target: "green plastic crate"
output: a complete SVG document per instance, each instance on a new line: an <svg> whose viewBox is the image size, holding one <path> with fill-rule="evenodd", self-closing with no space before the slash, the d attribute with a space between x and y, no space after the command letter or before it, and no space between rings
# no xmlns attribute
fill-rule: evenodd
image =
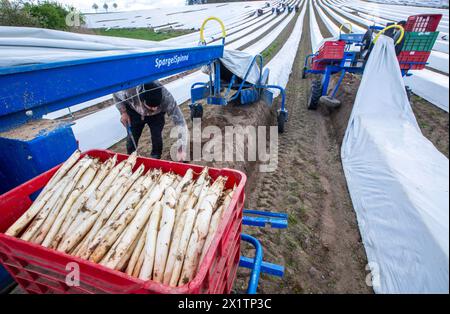
<svg viewBox="0 0 450 314"><path fill-rule="evenodd" d="M405 39L403 47L402 46L402 51L431 51L435 43L438 36L439 32L405 32Z"/></svg>

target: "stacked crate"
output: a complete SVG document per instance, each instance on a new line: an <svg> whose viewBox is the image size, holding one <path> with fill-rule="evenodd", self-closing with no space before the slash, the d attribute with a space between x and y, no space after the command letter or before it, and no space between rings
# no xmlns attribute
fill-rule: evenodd
<svg viewBox="0 0 450 314"><path fill-rule="evenodd" d="M405 30L405 37L401 52L398 56L399 63L402 70L421 70L425 68L433 47L437 39L439 32L436 30L443 15L438 14L432 15L417 15L409 17L404 28Z"/></svg>

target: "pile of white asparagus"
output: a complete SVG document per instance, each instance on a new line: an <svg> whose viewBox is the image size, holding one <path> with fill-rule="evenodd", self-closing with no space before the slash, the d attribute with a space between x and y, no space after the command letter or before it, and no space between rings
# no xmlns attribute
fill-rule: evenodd
<svg viewBox="0 0 450 314"><path fill-rule="evenodd" d="M193 172L190 168L183 177L170 173L164 173L158 169L151 169L145 173L143 164L133 173L137 158L135 154L117 164L117 155L103 163L96 159L86 156L80 159L80 152L76 151L58 170L26 212L7 230L6 234L94 262L144 280L151 280L174 287L184 285L193 279L211 243L223 216L231 201L234 190L225 190L226 177L219 177L212 183L206 167L195 181Z"/></svg>

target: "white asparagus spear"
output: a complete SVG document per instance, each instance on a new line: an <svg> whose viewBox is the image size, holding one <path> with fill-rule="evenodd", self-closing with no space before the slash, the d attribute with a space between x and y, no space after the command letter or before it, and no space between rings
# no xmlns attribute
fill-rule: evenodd
<svg viewBox="0 0 450 314"><path fill-rule="evenodd" d="M68 235L68 237L64 239L58 249L66 253L70 252L91 229L94 224L101 219L107 220L107 215L109 218L109 213L117 206L132 184L140 175L137 171L130 176L129 174L125 174L116 180L113 187L108 190L108 191L96 206L95 208L91 210L92 215L80 224L73 233ZM90 243L86 241L85 243ZM96 230L94 234L95 236Z"/></svg>
<svg viewBox="0 0 450 314"><path fill-rule="evenodd" d="M187 250L180 279L180 282L184 284L191 281L195 274L200 256L202 252L203 246L207 236L213 211L223 191L224 185L227 179L222 177L218 177L202 200L198 207L198 212Z"/></svg>
<svg viewBox="0 0 450 314"><path fill-rule="evenodd" d="M26 241L30 241L36 232L41 226L44 222L48 214L53 207L58 203L59 199L70 179L70 178L66 177L54 188L56 188L53 192L51 197L46 203L42 209L34 219L26 230L21 237L21 239Z"/></svg>
<svg viewBox="0 0 450 314"><path fill-rule="evenodd" d="M50 180L41 192L35 201L27 211L6 231L6 235L17 237L23 230L36 216L40 211L45 204L50 198L52 194L51 192L55 186L61 179L70 169L78 160L80 156L80 151L76 150L62 166L58 170Z"/></svg>
<svg viewBox="0 0 450 314"><path fill-rule="evenodd" d="M87 221L88 233L83 241L83 245L78 252L76 256L80 257L85 254L90 244L93 240L98 232L108 220L116 208L124 198L129 190L136 180L138 180L144 170L144 166L142 164L131 176L119 189L117 193L112 198L110 202L106 203L106 205L102 207L103 209L99 212L94 211L95 213L80 225L85 225Z"/></svg>
<svg viewBox="0 0 450 314"><path fill-rule="evenodd" d="M133 275L134 269L135 269L139 258L143 250L144 244L145 246L145 241L148 228L148 221L145 221L145 226L139 237L137 244L133 252L132 253L130 260L127 266L126 273L131 276ZM150 210L148 212L151 214ZM140 271L140 266L139 269Z"/></svg>
<svg viewBox="0 0 450 314"><path fill-rule="evenodd" d="M192 182L182 190L176 206L176 214L175 221L177 226L178 222L178 221L183 211L187 208L186 205L190 197L194 187L195 183L196 182Z"/></svg>
<svg viewBox="0 0 450 314"><path fill-rule="evenodd" d="M152 182L151 176L146 176L138 179L128 194L129 194L125 202L119 205L108 221L98 233L92 243L92 245L88 251L92 251L92 255L91 253L88 259L94 262L99 262L110 249L134 217L138 209L137 206L146 190L151 186ZM132 243L132 241L128 246L128 248Z"/></svg>
<svg viewBox="0 0 450 314"><path fill-rule="evenodd" d="M99 167L99 163L95 163L87 169L80 180L77 184L75 188L66 201L57 217L51 227L47 235L42 243L42 246L49 247L56 236L68 214L70 211L70 209L79 197L87 188L91 183L95 176Z"/></svg>
<svg viewBox="0 0 450 314"><path fill-rule="evenodd" d="M145 256L145 244L147 237L147 233L145 233L144 236L144 246L138 258L132 274L133 277L139 278L140 273L144 262ZM148 229L147 227L147 231L148 233Z"/></svg>
<svg viewBox="0 0 450 314"><path fill-rule="evenodd" d="M235 190L230 190L226 192L223 202L217 209L214 213L211 219L211 222L209 227L208 234L203 247L202 252L198 265L201 265L202 261L208 250L216 233L219 226L224 213L228 208L230 204Z"/></svg>
<svg viewBox="0 0 450 314"><path fill-rule="evenodd" d="M131 222L132 226L128 230L127 235L123 238L123 242L119 244L114 252L112 251L108 252L108 255L110 255L110 259L106 262L108 266L114 268L120 260L125 253L130 244L133 242L139 231L144 227L144 223L147 221L148 217L151 213L152 207L160 200L163 195L164 191L172 184L175 178L171 173L162 176L159 183L152 190L148 198L145 202L141 204L136 215L138 219L135 219Z"/></svg>
<svg viewBox="0 0 450 314"><path fill-rule="evenodd" d="M183 211L183 212L178 219L175 226L171 242L168 256L164 272L163 283L169 285L172 274L175 263L179 244L184 227L186 223L186 218L188 211Z"/></svg>
<svg viewBox="0 0 450 314"><path fill-rule="evenodd" d="M139 241L140 235L142 235L142 231L141 231L138 236L133 243L129 248L127 251L127 252L121 260L115 269L117 270L124 271L130 259L132 254L136 248Z"/></svg>
<svg viewBox="0 0 450 314"><path fill-rule="evenodd" d="M186 217L185 219L183 231L180 238L176 253L175 261L170 279L169 285L175 287L178 285L182 269L183 263L190 238L191 232L195 222L196 211L193 209L189 209L183 213Z"/></svg>
<svg viewBox="0 0 450 314"><path fill-rule="evenodd" d="M113 157L115 158L110 159L101 165L94 179L88 187L80 196L75 202L73 206L70 208L69 212L65 218L64 221L57 234L51 243L50 248L57 248L60 242L76 218L80 213L81 208L84 206L90 196L92 195L114 166L116 162L117 156Z"/></svg>
<svg viewBox="0 0 450 314"><path fill-rule="evenodd" d="M155 258L153 273L153 280L160 283L163 281L164 271L167 259L172 232L174 226L175 214L176 196L176 192L174 188L170 187L165 193L163 205L163 209L161 221L157 239Z"/></svg>
<svg viewBox="0 0 450 314"><path fill-rule="evenodd" d="M157 235L162 212L162 205L159 201L155 206L151 215L144 249L144 261L140 271L139 278L143 280L150 280L152 275L156 246Z"/></svg>
<svg viewBox="0 0 450 314"><path fill-rule="evenodd" d="M73 177L69 182L61 195L59 200L58 205L51 209L44 222L36 233L33 240L34 243L41 244L44 240L46 236L57 217L60 211L68 198L84 174L87 170L94 162L94 159L89 158L83 161L83 159L79 164L79 168Z"/></svg>
<svg viewBox="0 0 450 314"><path fill-rule="evenodd" d="M195 208L195 205L200 201L200 197L203 191L203 190L207 190L204 188L209 184L208 167L205 167L200 175L196 181L191 195L186 204L185 203L185 208Z"/></svg>

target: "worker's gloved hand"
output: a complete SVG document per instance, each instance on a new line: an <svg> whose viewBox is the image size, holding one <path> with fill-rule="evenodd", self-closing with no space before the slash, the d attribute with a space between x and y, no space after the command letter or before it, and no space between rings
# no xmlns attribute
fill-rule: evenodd
<svg viewBox="0 0 450 314"><path fill-rule="evenodd" d="M129 115L127 115L129 114L125 112L121 114L121 118L120 120L122 124L123 124L125 128L128 128L131 124L131 120Z"/></svg>

